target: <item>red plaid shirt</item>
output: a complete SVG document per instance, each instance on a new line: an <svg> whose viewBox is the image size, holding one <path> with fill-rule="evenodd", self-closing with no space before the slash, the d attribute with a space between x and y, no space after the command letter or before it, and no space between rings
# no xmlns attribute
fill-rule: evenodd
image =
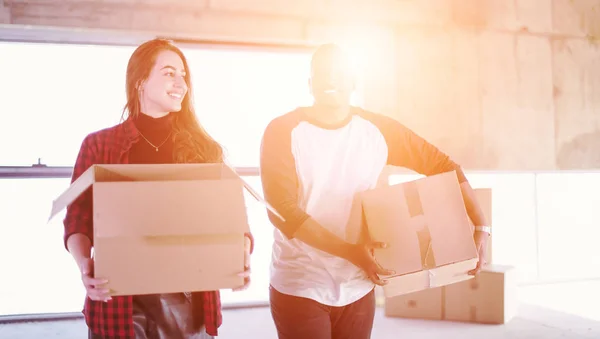
<svg viewBox="0 0 600 339"><path fill-rule="evenodd" d="M84 139L75 164L72 178L72 182L85 172L88 168L95 164L128 164L128 152L132 145L139 140L139 133L135 127L132 120L129 119L119 125L90 134ZM97 301L86 298L83 312L87 324L91 331L108 339L134 338L134 332L132 316L133 296L115 296L109 302ZM68 237L76 233L83 233L93 242L93 234L92 189L90 188L68 207L64 223L65 231L64 235L65 247ZM220 295L218 290L209 292L198 292L192 293L192 301L195 307L202 306L203 321L206 331L210 335L216 336L222 321ZM253 245L252 236L247 234Z"/></svg>

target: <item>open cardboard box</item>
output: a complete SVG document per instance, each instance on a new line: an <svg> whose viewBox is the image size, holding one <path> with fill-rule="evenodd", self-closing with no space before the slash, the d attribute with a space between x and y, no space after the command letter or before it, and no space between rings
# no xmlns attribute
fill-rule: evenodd
<svg viewBox="0 0 600 339"><path fill-rule="evenodd" d="M384 249L377 249L374 255L383 268L394 270L396 275L385 278L390 281L384 288L384 294L386 298L451 284L473 278L467 273L476 267L478 260L478 254L473 240L473 236L456 173L452 171L446 173L430 176L406 183L372 189L361 194L362 207L370 239L385 242L389 245Z"/></svg>
<svg viewBox="0 0 600 339"><path fill-rule="evenodd" d="M158 165L94 165L85 172L63 193L53 203L50 219L92 187L93 194L93 218L94 276L108 279L108 286L113 296L213 290L243 286L243 278L236 275L244 270L244 233L249 231L246 208L243 192L244 188L277 215L275 211L228 166L221 164L162 164Z"/></svg>

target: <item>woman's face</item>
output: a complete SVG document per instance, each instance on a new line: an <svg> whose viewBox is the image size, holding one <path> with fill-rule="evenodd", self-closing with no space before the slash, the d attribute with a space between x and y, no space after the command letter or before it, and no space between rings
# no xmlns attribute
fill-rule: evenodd
<svg viewBox="0 0 600 339"><path fill-rule="evenodd" d="M177 112L181 110L183 99L187 93L187 86L185 78L186 72L183 61L176 52L165 50L159 53L147 79L141 83L139 90L140 104L141 112L156 118L164 116L171 112Z"/></svg>

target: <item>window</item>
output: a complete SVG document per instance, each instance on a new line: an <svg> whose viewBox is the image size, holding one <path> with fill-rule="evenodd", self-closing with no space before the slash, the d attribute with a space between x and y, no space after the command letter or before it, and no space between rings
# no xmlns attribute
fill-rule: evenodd
<svg viewBox="0 0 600 339"><path fill-rule="evenodd" d="M86 134L98 129L114 125L119 122L121 110L125 102L125 72L129 54L134 50L130 47L103 47L80 45L65 45L18 43L0 43L0 97L0 106L5 124L0 124L0 166L30 165L40 159L49 166L72 166L74 162L81 143Z"/></svg>
<svg viewBox="0 0 600 339"><path fill-rule="evenodd" d="M52 166L73 166L82 139L89 133L119 123L125 101L125 74L128 60L135 47L0 42L0 92L2 96L0 108L10 116L6 123L0 125L0 144L11 147L0 147L0 166L30 165L41 158L42 163ZM212 136L225 146L230 163L244 167L257 166L260 140L265 127L270 120L295 108L312 102L308 87L310 54L296 52L220 49L182 48L190 67L196 112L200 121ZM353 101L358 102L358 94Z"/></svg>

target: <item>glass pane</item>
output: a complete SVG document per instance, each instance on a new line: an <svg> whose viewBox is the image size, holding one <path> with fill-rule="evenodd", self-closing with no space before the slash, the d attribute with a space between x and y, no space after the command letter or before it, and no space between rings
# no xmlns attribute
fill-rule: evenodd
<svg viewBox="0 0 600 339"><path fill-rule="evenodd" d="M535 180L536 174L524 172L520 173L511 172L507 173L466 173L473 188L492 188L492 222L493 234L491 239L494 264L498 264L515 266L519 272L518 276L519 282L533 282L538 280L538 263L537 250L535 245L537 240L537 223L535 194L536 190Z"/></svg>
<svg viewBox="0 0 600 339"><path fill-rule="evenodd" d="M72 166L83 138L90 132L117 124L120 120L122 108L125 102L125 73L128 59L133 49L129 47L45 44L0 42L0 112L3 112L3 119L9 123L0 124L0 144L11 147L0 147L0 165L32 165L40 156L45 164L57 166Z"/></svg>
<svg viewBox="0 0 600 339"><path fill-rule="evenodd" d="M69 184L69 179L1 179L0 184L0 245L0 266L3 272L0 282L0 315L63 312L81 312L85 293L78 269L70 255L64 248L62 220L64 216L64 212L56 216L51 222L47 223L52 202Z"/></svg>
<svg viewBox="0 0 600 339"><path fill-rule="evenodd" d="M254 251L251 257L251 267L252 271L250 287L246 291L234 292L230 290L222 290L221 295L223 304L249 303L262 302L268 302L269 298L270 265L271 259L274 227L269 221L265 207L246 192L247 210L251 231L255 240L255 246ZM262 195L262 188L259 176L246 177L243 179Z"/></svg>
<svg viewBox="0 0 600 339"><path fill-rule="evenodd" d="M229 162L237 166L259 166L259 153L262 134L270 120L301 105L309 105L312 101L308 88L308 75L311 55L276 52L186 49L184 52L189 61L197 115L200 121L214 138L226 148Z"/></svg>
<svg viewBox="0 0 600 339"><path fill-rule="evenodd" d="M119 123L125 101L125 79L127 62L135 47L0 42L0 111L10 115L10 123L0 125L0 145L18 145L18 147L0 147L0 165L31 165L41 158L43 163L53 166L72 166L83 138L90 133ZM258 166L260 138L269 121L301 105L309 105L312 101L308 87L310 54L286 52L231 49L184 48L190 69L197 115L204 126L227 150L229 162L237 166ZM353 100L358 103L358 94Z"/></svg>
<svg viewBox="0 0 600 339"><path fill-rule="evenodd" d="M2 278L0 282L0 315L45 313L78 312L82 310L85 293L78 270L72 258L63 245L63 225L64 211L47 224L52 200L62 193L69 184L69 179L0 179L0 253L0 266L2 270ZM223 291L222 297L223 305L250 302L268 302L269 270L273 227L268 221L265 208L248 194L247 201L249 221L256 243L255 251L252 257L252 285L248 290L241 292ZM262 192L259 177L245 178L257 191Z"/></svg>
<svg viewBox="0 0 600 339"><path fill-rule="evenodd" d="M536 195L538 216L539 266L540 278L550 280L590 280L600 278L600 247L597 242L600 237L600 229L597 224L600 219L600 173L562 172L564 173L542 173L537 175L537 190Z"/></svg>

